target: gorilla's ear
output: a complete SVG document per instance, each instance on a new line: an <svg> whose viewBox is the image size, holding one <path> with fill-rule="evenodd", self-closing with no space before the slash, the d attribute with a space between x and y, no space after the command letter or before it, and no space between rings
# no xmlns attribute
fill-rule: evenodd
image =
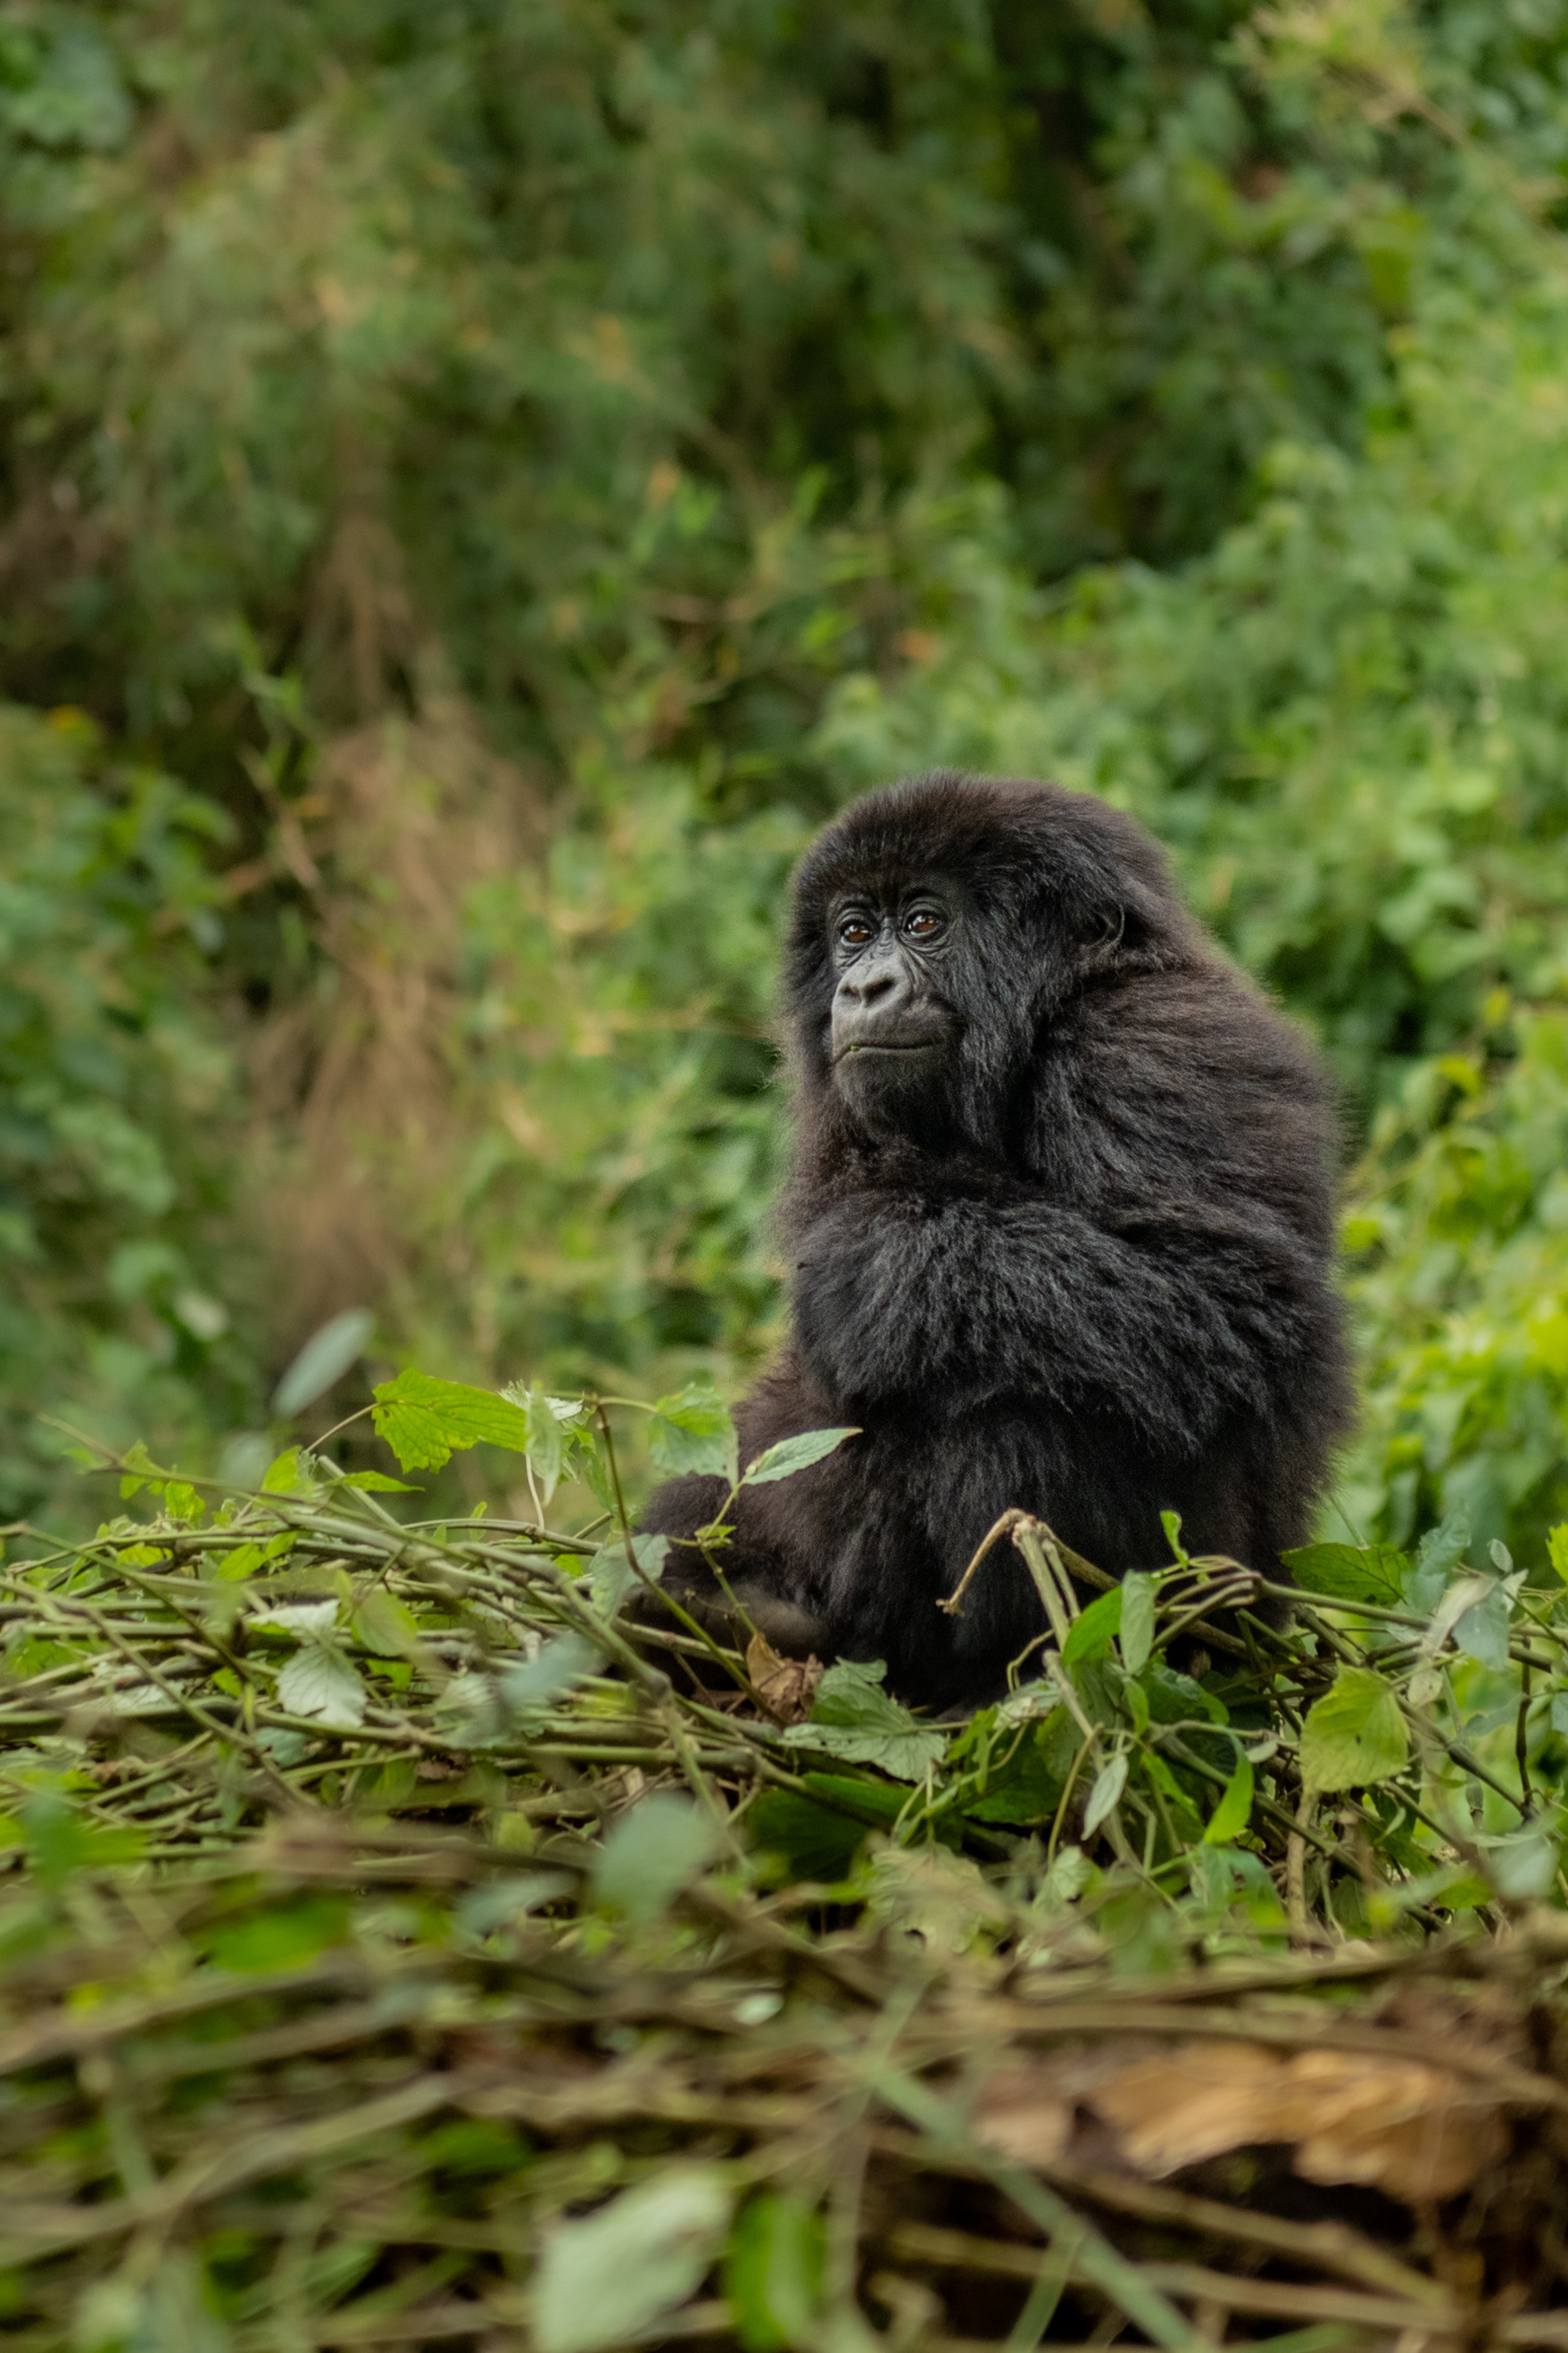
<svg viewBox="0 0 1568 2353"><path fill-rule="evenodd" d="M1081 953L1085 963L1091 970L1110 962L1120 949L1142 945L1148 928L1135 907L1120 902L1092 909L1085 922L1081 936Z"/></svg>

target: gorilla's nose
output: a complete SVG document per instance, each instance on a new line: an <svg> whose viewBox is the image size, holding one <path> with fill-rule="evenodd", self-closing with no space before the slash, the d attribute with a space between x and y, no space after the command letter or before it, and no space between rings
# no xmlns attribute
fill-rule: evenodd
<svg viewBox="0 0 1568 2353"><path fill-rule="evenodd" d="M838 984L837 998L845 1009L862 1014L889 1014L911 1001L913 994L907 967L900 957L872 963L868 969L846 975Z"/></svg>
<svg viewBox="0 0 1568 2353"><path fill-rule="evenodd" d="M832 1050L835 1058L861 1049L910 1047L932 1043L932 1032L939 1029L907 960L894 950L879 955L874 952L860 959L837 983L832 1008Z"/></svg>

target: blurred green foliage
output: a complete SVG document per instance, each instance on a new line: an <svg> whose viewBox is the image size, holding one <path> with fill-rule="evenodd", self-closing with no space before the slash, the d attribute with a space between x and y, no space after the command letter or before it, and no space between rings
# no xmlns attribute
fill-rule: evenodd
<svg viewBox="0 0 1568 2353"><path fill-rule="evenodd" d="M32 1503L50 1478L36 1408L201 1452L266 1415L267 1376L331 1312L373 1305L384 1352L486 1379L737 1377L767 1344L777 1297L765 1219L780 1132L771 965L788 866L815 823L861 784L938 759L1057 774L1131 806L1170 842L1200 913L1321 1035L1342 1072L1358 1173L1350 1241L1368 1367L1366 1430L1343 1495L1362 1534L1405 1539L1459 1501L1482 1535L1538 1529L1567 1512L1558 1193L1563 982L1568 289L1559 244L1568 142L1568 12L1552 0L1304 0L1256 12L1224 0L859 0L848 6L677 0L320 0L12 3L0 29L0 806L5 834L5 1509Z"/></svg>

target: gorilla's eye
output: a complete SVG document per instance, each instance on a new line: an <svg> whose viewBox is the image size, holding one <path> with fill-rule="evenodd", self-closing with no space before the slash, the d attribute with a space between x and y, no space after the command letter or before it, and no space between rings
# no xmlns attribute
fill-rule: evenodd
<svg viewBox="0 0 1568 2353"><path fill-rule="evenodd" d="M873 935L873 925L868 916L862 913L854 912L842 918L837 927L837 940L840 944L848 947L859 947L868 943Z"/></svg>
<svg viewBox="0 0 1568 2353"><path fill-rule="evenodd" d="M934 937L942 928L942 918L936 910L930 908L916 908L904 919L902 929L906 935L918 940L928 940Z"/></svg>

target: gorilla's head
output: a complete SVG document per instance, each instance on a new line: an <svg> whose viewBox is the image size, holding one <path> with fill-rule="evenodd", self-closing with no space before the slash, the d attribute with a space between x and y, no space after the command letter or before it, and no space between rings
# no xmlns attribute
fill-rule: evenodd
<svg viewBox="0 0 1568 2353"><path fill-rule="evenodd" d="M1197 948L1196 934L1174 897L1159 849L1134 821L1090 797L1045 783L985 780L939 772L864 797L817 839L799 868L786 959L786 989L808 1101L819 1113L837 1112L868 1138L899 1135L930 1150L996 1146L1005 1129L1009 1097L1051 1026L1080 990L1187 960Z"/></svg>

